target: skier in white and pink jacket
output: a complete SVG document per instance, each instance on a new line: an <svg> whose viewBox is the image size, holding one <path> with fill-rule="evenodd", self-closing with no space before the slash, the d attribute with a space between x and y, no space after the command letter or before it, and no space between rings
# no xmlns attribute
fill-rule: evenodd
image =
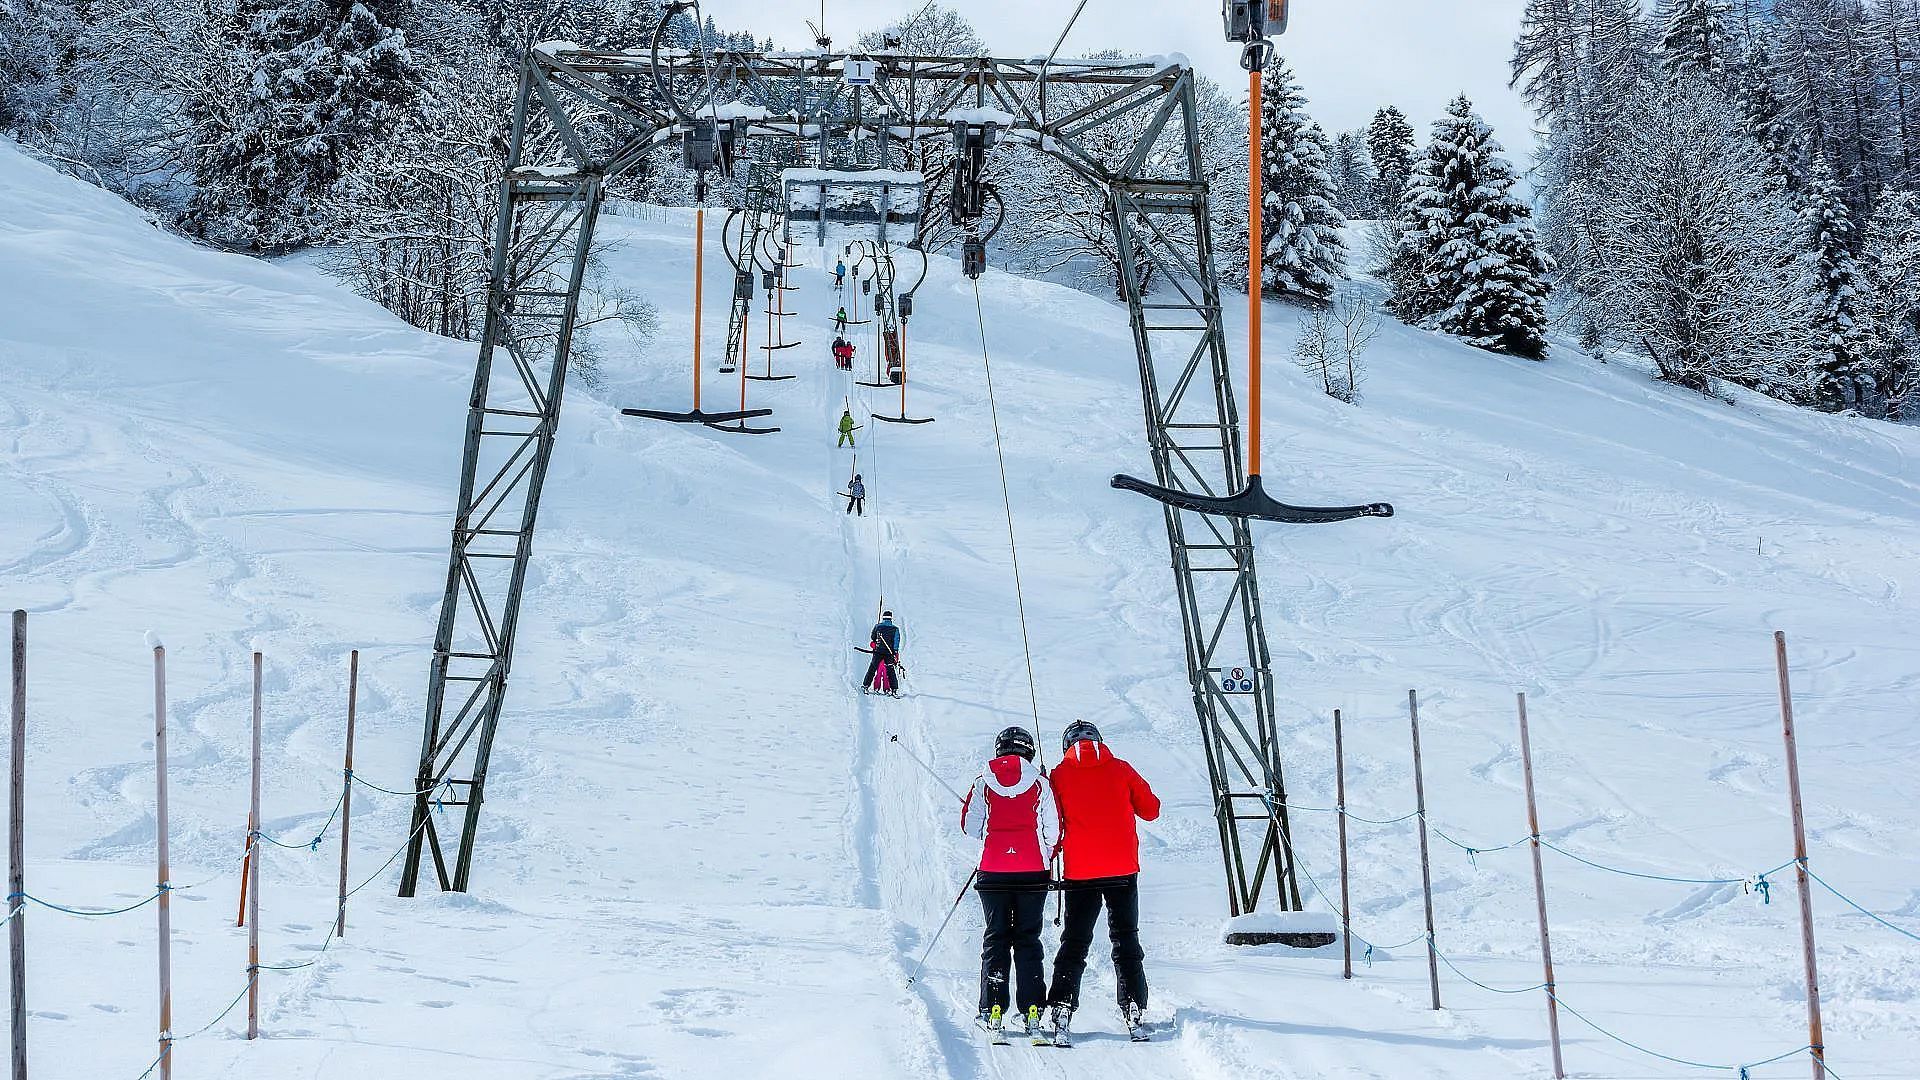
<svg viewBox="0 0 1920 1080"><path fill-rule="evenodd" d="M1061 837L1057 804L1047 779L1034 762L1036 748L1033 736L1021 727L1009 727L997 735L993 759L975 781L962 805L961 826L966 834L983 841L977 888L985 915L979 1007L982 1026L996 1029L1009 1004L1009 968L1018 971L1014 1000L1030 1035L1039 1029L1039 1015L1047 1000L1041 932L1050 877L1048 868Z"/></svg>

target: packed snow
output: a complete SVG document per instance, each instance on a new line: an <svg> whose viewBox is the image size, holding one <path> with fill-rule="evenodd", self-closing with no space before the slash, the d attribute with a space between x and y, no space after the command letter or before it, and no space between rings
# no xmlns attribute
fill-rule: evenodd
<svg viewBox="0 0 1920 1080"><path fill-rule="evenodd" d="M601 222L607 272L660 307L662 330L645 349L609 337L600 381L572 385L551 473L470 895L392 895L409 800L356 790L347 937L330 946L347 650L362 651L356 772L394 790L411 785L475 347L418 333L308 269L200 250L0 141L0 606L31 612L27 891L65 905L115 908L149 896L155 879L150 631L169 642L175 1029L184 1036L219 1016L247 981L235 875L246 826L248 646L266 653L266 833L262 942L262 983L262 1040L246 1043L242 1010L177 1045L175 1075L307 1078L456 1071L469 1080L709 1077L1473 1078L1550 1075L1542 995L1487 993L1540 981L1530 866L1521 797L1513 693L1528 692L1544 837L1569 853L1640 874L1733 881L1696 885L1624 876L1545 855L1560 995L1583 1015L1643 1047L1705 1063L1753 1063L1806 1042L1797 910L1790 872L1744 887L1791 855L1770 631L1789 632L1813 868L1897 930L1920 933L1920 813L1912 796L1920 713L1920 430L1797 410L1749 395L1727 405L1558 346L1546 364L1512 360L1390 323L1370 353L1359 407L1333 402L1277 355L1267 367L1266 484L1293 502L1394 501L1398 517L1313 528L1256 527L1303 888L1322 927L1335 884L1331 710L1346 718L1357 978L1340 980L1340 949L1231 948L1203 754L1195 738L1159 511L1105 481L1147 467L1130 330L1112 301L994 272L974 286L937 257L907 332L913 429L862 421L858 461L831 446L839 409L897 411L899 392L852 387L825 356L834 298L825 269L795 272L783 383L749 385L783 431L758 439L621 418L619 407L685 404L693 261L691 213ZM912 988L906 984L971 865L947 784L970 782L1000 727L1028 719L1028 688L981 362L981 321L994 369L1047 755L1073 717L1094 719L1166 800L1161 820L1143 827L1143 926L1159 1041L1127 1043L1097 948L1074 1050L982 1046L971 1029L979 923L969 896ZM28 909L31 1054L56 1075L133 1079L157 1054L153 908L94 920ZM1920 1058L1920 944L1821 892L1814 897L1829 1055L1839 1077L1909 1077ZM1430 820L1472 852L1432 839L1444 1012L1429 1011L1415 824L1375 825L1412 809L1405 693L1419 687ZM1582 1078L1679 1077L1700 1072L1636 1052L1562 1015L1569 1072ZM859 697L860 644L882 596L906 623L907 696ZM855 467L867 478L869 516L849 519L833 494ZM1272 305L1268 341L1283 353L1300 312ZM1805 1055L1753 1069L1753 1077L1805 1076ZM707 294L725 297L729 267L708 257ZM856 372L871 372L873 340L858 327Z"/></svg>

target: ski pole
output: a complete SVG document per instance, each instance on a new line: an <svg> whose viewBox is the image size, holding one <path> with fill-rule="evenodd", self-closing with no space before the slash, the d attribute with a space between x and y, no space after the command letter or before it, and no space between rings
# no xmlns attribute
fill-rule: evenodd
<svg viewBox="0 0 1920 1080"><path fill-rule="evenodd" d="M927 763L902 743L897 734L888 733L889 741L897 746L918 764L958 801L965 801L963 796L942 777Z"/></svg>
<svg viewBox="0 0 1920 1080"><path fill-rule="evenodd" d="M948 913L920 958L913 973L906 982L909 987L913 985L924 968L932 950L944 932L968 891L972 886L979 873L977 866L972 872L950 908Z"/></svg>

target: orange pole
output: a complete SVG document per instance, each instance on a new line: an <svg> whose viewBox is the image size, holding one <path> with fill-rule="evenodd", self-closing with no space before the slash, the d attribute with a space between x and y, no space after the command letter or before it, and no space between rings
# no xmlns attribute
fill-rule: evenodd
<svg viewBox="0 0 1920 1080"><path fill-rule="evenodd" d="M1262 98L1261 71L1255 70L1249 73L1249 130L1250 134L1249 203L1249 396L1250 418L1247 457L1249 476L1260 476L1261 420L1261 357L1262 267L1261 170L1260 118Z"/></svg>
<svg viewBox="0 0 1920 1080"><path fill-rule="evenodd" d="M699 412L701 403L700 392L701 317L702 313L704 268L704 205L696 210L696 265L694 298L695 316L693 331L693 406L695 412Z"/></svg>

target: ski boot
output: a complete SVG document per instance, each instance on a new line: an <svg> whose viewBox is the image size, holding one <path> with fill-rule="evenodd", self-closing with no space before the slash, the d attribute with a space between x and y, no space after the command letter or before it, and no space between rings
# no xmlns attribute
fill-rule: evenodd
<svg viewBox="0 0 1920 1080"><path fill-rule="evenodd" d="M987 1010L982 1010L976 1018L976 1022L986 1034L990 1045L1008 1045L1008 1040L1005 1032L1002 1006L996 1005Z"/></svg>
<svg viewBox="0 0 1920 1080"><path fill-rule="evenodd" d="M1144 1018L1144 1008L1135 1002L1127 1002L1122 1008L1122 1014L1130 1039L1135 1042L1143 1042L1150 1041L1152 1034L1151 1028Z"/></svg>
<svg viewBox="0 0 1920 1080"><path fill-rule="evenodd" d="M1031 1044L1037 1046L1051 1045L1052 1040L1046 1031L1041 1018L1040 1006L1034 1005L1028 1008L1025 1017L1026 1030Z"/></svg>
<svg viewBox="0 0 1920 1080"><path fill-rule="evenodd" d="M1072 1046L1070 1023L1073 1010L1066 1005L1054 1005L1051 1011L1051 1020L1053 1032L1053 1046L1067 1048Z"/></svg>

